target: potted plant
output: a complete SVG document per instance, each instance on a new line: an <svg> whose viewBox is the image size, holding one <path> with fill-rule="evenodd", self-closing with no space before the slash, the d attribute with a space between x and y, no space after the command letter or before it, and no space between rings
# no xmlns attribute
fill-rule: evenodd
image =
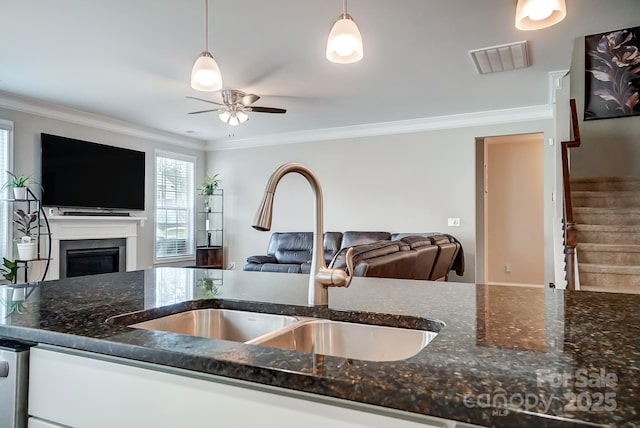
<svg viewBox="0 0 640 428"><path fill-rule="evenodd" d="M15 217L13 221L17 226L17 230L24 235L17 240L18 258L20 260L32 260L36 258L37 248L37 244L36 239L31 236L31 232L38 227L38 212L27 213L21 209L17 209L14 213Z"/></svg>
<svg viewBox="0 0 640 428"><path fill-rule="evenodd" d="M211 175L206 175L202 185L199 190L199 194L205 196L204 202L205 206L205 211L210 211L209 201L209 197L214 194L214 191L220 186L221 180L218 173Z"/></svg>
<svg viewBox="0 0 640 428"><path fill-rule="evenodd" d="M18 268L17 262L8 259L3 257L3 263L0 267L0 275L9 283L13 283L16 279Z"/></svg>
<svg viewBox="0 0 640 428"><path fill-rule="evenodd" d="M10 177L8 181L5 182L0 190L3 190L7 188L12 188L14 193L14 198L23 200L27 198L27 190L28 184L36 184L31 175L17 175L9 171L7 171Z"/></svg>

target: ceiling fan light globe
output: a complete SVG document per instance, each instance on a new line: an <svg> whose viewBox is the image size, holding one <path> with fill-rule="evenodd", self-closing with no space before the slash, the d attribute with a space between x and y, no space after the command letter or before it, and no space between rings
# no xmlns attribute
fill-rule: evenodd
<svg viewBox="0 0 640 428"><path fill-rule="evenodd" d="M528 31L546 28L556 24L563 20L566 16L566 4L565 0L518 0L516 10L515 25L517 29Z"/></svg>
<svg viewBox="0 0 640 428"><path fill-rule="evenodd" d="M240 124L245 123L249 118L249 116L245 113L242 111L238 111L236 114L236 116Z"/></svg>
<svg viewBox="0 0 640 428"><path fill-rule="evenodd" d="M222 89L222 77L219 67L211 54L205 51L197 58L194 64L191 75L191 87L196 90L203 91L216 91Z"/></svg>
<svg viewBox="0 0 640 428"><path fill-rule="evenodd" d="M219 118L222 122L227 123L228 123L229 119L230 119L231 115L228 111L223 111L223 112L219 114Z"/></svg>
<svg viewBox="0 0 640 428"><path fill-rule="evenodd" d="M231 115L227 123L232 126L237 126L241 123L240 122L237 116L233 115Z"/></svg>
<svg viewBox="0 0 640 428"><path fill-rule="evenodd" d="M359 61L363 58L363 48L362 37L358 27L349 14L341 16L332 27L327 43L326 56L328 60L337 63L351 63Z"/></svg>

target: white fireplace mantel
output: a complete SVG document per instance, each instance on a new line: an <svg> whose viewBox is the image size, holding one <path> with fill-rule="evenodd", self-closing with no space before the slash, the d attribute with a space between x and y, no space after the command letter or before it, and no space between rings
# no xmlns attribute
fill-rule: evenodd
<svg viewBox="0 0 640 428"><path fill-rule="evenodd" d="M115 216L50 216L48 219L50 228L51 250L51 262L45 280L59 279L60 271L60 241L70 240L126 238L126 271L137 269L137 231L138 225L143 226L147 217Z"/></svg>

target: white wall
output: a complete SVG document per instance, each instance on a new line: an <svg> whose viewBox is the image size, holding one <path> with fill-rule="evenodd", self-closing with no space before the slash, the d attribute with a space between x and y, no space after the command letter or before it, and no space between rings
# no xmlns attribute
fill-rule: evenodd
<svg viewBox="0 0 640 428"><path fill-rule="evenodd" d="M144 227L138 227L137 268L145 268L153 265L154 213L154 173L155 169L154 154L155 149L187 154L197 157L196 168L196 185L203 177L205 165L205 156L204 151L158 141L151 138L144 138L69 122L64 120L54 119L35 114L23 112L5 108L0 108L0 118L14 122L14 171L27 174L33 173L35 179L40 182L40 133L44 132L57 135L143 151L146 153L145 212L134 211L136 215L147 217ZM152 130L148 130L140 133L151 135L155 133L163 140L171 139L171 135ZM176 143L184 142L186 138L175 136ZM194 139L190 145L195 146L203 144ZM60 111L66 114L68 109L61 108ZM97 123L101 119L93 118Z"/></svg>
<svg viewBox="0 0 640 428"><path fill-rule="evenodd" d="M245 149L213 151L207 154L207 173L221 173L225 192L225 261L235 263L236 269L241 269L248 255L265 254L270 234L253 230L251 224L270 174L281 164L294 161L304 163L318 175L324 190L325 231L378 230L394 232L444 232L454 234L461 242L465 251L466 269L463 279L453 274L449 280L471 282L475 280L476 229L475 222L475 137L544 132L546 138L553 136L553 120L549 120L382 136L312 142ZM302 176L293 175L284 178L276 192L272 231L312 231L312 193ZM545 144L545 196L545 219L552 219L550 197L553 175L553 149ZM552 280L552 253L551 234L545 221L545 280ZM459 217L462 225L458 228L447 226L447 217Z"/></svg>
<svg viewBox="0 0 640 428"><path fill-rule="evenodd" d="M640 116L584 121L585 79L585 64L584 37L575 38L570 74L571 78L571 98L576 99L576 103L582 142L579 148L571 150L571 177L635 176L640 176ZM623 26L606 27L603 32L613 31L628 27ZM637 16L628 17L633 23L628 26L638 25Z"/></svg>

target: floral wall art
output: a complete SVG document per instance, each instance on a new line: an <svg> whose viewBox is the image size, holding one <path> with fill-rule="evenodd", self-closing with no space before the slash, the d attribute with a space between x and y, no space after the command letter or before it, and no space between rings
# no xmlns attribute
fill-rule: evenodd
<svg viewBox="0 0 640 428"><path fill-rule="evenodd" d="M640 115L640 27L587 36L585 38L585 99L584 120L624 117Z"/></svg>

